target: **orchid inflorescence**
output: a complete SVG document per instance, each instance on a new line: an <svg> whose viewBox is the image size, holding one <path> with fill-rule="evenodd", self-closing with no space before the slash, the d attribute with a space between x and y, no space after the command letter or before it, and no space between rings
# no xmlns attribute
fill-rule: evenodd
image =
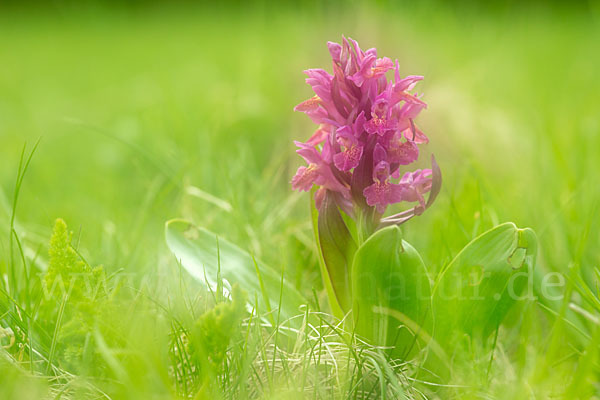
<svg viewBox="0 0 600 400"><path fill-rule="evenodd" d="M416 215L420 215L435 199L441 184L441 174L432 155L432 169L419 169L401 174L401 168L418 161L420 144L428 143L429 139L415 124L414 119L428 105L417 95L410 92L423 77L414 75L401 78L399 71L399 63L386 57L378 58L376 48L362 51L356 41L343 37L342 44L327 42L333 62L333 75L322 69L309 69L304 72L309 76L306 80L315 92L315 96L297 105L294 110L306 113L319 127L307 142L294 142L299 148L296 152L309 164L300 167L292 180L293 190L308 191L315 185L319 187L314 194L317 209L321 210L325 201L330 201L351 217L359 213L369 216L369 223L375 227L402 223ZM403 202L419 202L412 209L381 219L388 205ZM394 80L388 80L385 73L394 70ZM431 192L427 203L424 196L427 192Z"/></svg>

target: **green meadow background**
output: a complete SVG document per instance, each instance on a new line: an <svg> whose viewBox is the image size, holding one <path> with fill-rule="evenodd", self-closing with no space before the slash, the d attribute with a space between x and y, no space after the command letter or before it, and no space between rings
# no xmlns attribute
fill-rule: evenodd
<svg viewBox="0 0 600 400"><path fill-rule="evenodd" d="M304 293L323 293L310 223L308 195L291 192L289 182L300 162L291 140L307 139L315 128L307 117L291 110L312 93L301 72L308 68L331 68L326 41L340 41L342 33L400 62L401 73L425 75L417 89L429 106L417 121L431 141L423 150L423 167L432 152L438 160L445 181L435 206L403 227L404 236L420 251L431 273L439 271L468 241L494 225L507 221L536 230L539 239L538 270L580 276L597 297L600 262L600 3L590 2L573 5L511 2L482 5L475 2L352 2L277 3L229 3L207 7L189 3L164 4L36 3L0 7L0 277L5 277L12 262L9 253L9 227L21 151L39 144L26 173L16 206L16 228L33 279L44 271L49 239L56 217L68 222L79 251L91 265L103 265L107 274L124 273L130 278L124 289L131 300L103 320L124 343L112 351L114 364L98 374L71 360L62 364L73 376L56 378L19 363L19 349L8 348L12 361L0 362L0 398L55 398L104 397L87 386L90 381L109 398L162 398L179 395L169 375L168 340L169 324L151 304L179 304L179 279L189 280L188 292L195 296L194 284L180 271L164 240L164 221L183 217L239 245L285 273ZM595 341L577 342L567 326L555 324L557 317L540 306L529 315L535 318L528 332L510 328L498 340L527 346L527 359L517 368L509 353L496 369L497 382L512 382L514 392L491 388L469 394L477 398L528 398L531 393L560 396L563 388L580 379L571 395L586 398L598 393L599 360ZM11 327L12 304L4 298L0 303L0 327ZM575 293L571 297L598 323L599 311ZM511 326L520 324L520 315L511 315ZM143 300L134 294L137 289L147 292ZM8 280L0 296L9 297ZM469 383L466 371L458 382ZM133 353L137 362L122 360Z"/></svg>

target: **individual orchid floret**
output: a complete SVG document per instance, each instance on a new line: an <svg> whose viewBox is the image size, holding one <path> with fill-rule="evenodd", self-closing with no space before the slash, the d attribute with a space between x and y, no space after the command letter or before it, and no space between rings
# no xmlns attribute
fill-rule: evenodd
<svg viewBox="0 0 600 400"><path fill-rule="evenodd" d="M398 121L392 117L392 110L387 99L385 97L381 97L374 103L371 109L371 118L365 125L365 129L368 133L382 135L388 131L395 129L397 127Z"/></svg>
<svg viewBox="0 0 600 400"><path fill-rule="evenodd" d="M403 139L403 133L396 131L389 134L385 141L388 157L388 161L392 164L407 165L411 164L417 160L419 155L419 149L415 141L407 139Z"/></svg>
<svg viewBox="0 0 600 400"><path fill-rule="evenodd" d="M348 79L352 80L360 88L366 80L378 78L384 75L389 70L394 69L394 63L389 58L385 57L377 59L375 55L372 55L365 57L359 70Z"/></svg>
<svg viewBox="0 0 600 400"><path fill-rule="evenodd" d="M358 166L363 152L364 147L358 138L362 132L365 121L364 113L362 112L351 127L347 125L343 126L337 130L336 138L338 143L341 147L342 151L334 155L333 159L336 167L341 171L349 171Z"/></svg>
<svg viewBox="0 0 600 400"><path fill-rule="evenodd" d="M303 157L309 165L305 167L301 165L292 180L292 187L294 190L307 191L311 189L314 184L318 185L330 190L339 192L347 196L349 195L348 188L340 183L335 177L331 169L331 153L328 145L324 146L322 153L318 152L315 147L299 142L295 142L300 149L296 152Z"/></svg>
<svg viewBox="0 0 600 400"><path fill-rule="evenodd" d="M403 134L406 139L412 141L417 144L429 143L428 137L416 126L412 120L409 120L409 128L403 130Z"/></svg>
<svg viewBox="0 0 600 400"><path fill-rule="evenodd" d="M432 170L428 169L420 170L420 169L413 172L406 172L398 184L403 187L403 192L402 196L404 201L413 202L419 202L420 209L424 210L426 203L423 195L431 190L432 182Z"/></svg>
<svg viewBox="0 0 600 400"><path fill-rule="evenodd" d="M323 101L316 95L309 99L297 105L294 109L294 111L298 111L306 113L315 123L320 123L321 120L327 117L327 111L322 107Z"/></svg>
<svg viewBox="0 0 600 400"><path fill-rule="evenodd" d="M341 171L349 171L358 166L363 152L363 146L354 136L348 127L341 127L337 133L337 141L344 150L339 153L335 154L333 159L336 167Z"/></svg>
<svg viewBox="0 0 600 400"><path fill-rule="evenodd" d="M375 165L373 171L373 184L363 190L368 205L376 207L377 212L383 213L388 205L402 201L403 189L402 185L391 183L390 166L386 160L387 156L385 149L381 145L377 144L374 151L374 159Z"/></svg>

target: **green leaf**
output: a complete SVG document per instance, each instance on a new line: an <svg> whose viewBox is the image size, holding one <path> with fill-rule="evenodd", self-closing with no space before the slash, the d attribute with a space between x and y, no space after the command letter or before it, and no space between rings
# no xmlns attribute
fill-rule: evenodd
<svg viewBox="0 0 600 400"><path fill-rule="evenodd" d="M315 190L313 189L311 193L311 216L315 241L317 246L317 250L322 281L327 293L328 299L332 314L336 317L340 319L344 318L344 313L337 299L323 256L319 238L318 223L318 219L319 213L316 207L313 199Z"/></svg>
<svg viewBox="0 0 600 400"><path fill-rule="evenodd" d="M324 199L319 212L317 225L318 229L318 241L322 256L327 272L327 277L324 276L324 281L326 286L330 284L337 301L343 312L346 313L350 310L352 302L350 276L350 268L353 257L356 250L356 244L341 215L332 195L328 193ZM335 303L330 300L331 305ZM329 283L326 282L328 277Z"/></svg>
<svg viewBox="0 0 600 400"><path fill-rule="evenodd" d="M430 284L426 269L420 255L412 246L402 239L401 230L396 226L390 226L376 232L359 248L355 255L352 269L353 309L356 333L365 338L375 345L383 345L393 347L392 356L406 358L415 352L430 337L432 320Z"/></svg>
<svg viewBox="0 0 600 400"><path fill-rule="evenodd" d="M456 335L466 334L474 338L485 340L497 329L512 306L518 301L530 298L532 287L532 275L537 249L537 237L531 229L519 229L512 223L504 223L486 232L469 243L442 272L434 288L433 299L435 318L435 337L437 342L448 345Z"/></svg>
<svg viewBox="0 0 600 400"><path fill-rule="evenodd" d="M282 278L280 274L259 260L254 260L249 254L233 244L220 238L217 250L216 234L182 220L172 220L166 223L166 241L169 248L183 266L194 278L203 283L207 282L212 287L217 287L218 275L229 284L228 291L237 282L247 293L250 300L258 298L260 309L267 312L273 311L277 316L277 309L273 310L267 304L278 306L281 292L283 290L280 315L283 320L300 314L299 306L306 304L306 300L292 285Z"/></svg>

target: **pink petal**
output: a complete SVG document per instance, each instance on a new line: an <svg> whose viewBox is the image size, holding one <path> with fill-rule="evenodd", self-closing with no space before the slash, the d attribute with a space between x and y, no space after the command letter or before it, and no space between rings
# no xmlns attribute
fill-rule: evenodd
<svg viewBox="0 0 600 400"><path fill-rule="evenodd" d="M428 143L429 141L428 137L410 120L410 128L405 130L403 133L405 138L418 144L424 143Z"/></svg>
<svg viewBox="0 0 600 400"><path fill-rule="evenodd" d="M397 81L394 85L394 91L400 92L409 91L413 89L417 82L418 82L424 79L424 76L411 75Z"/></svg>
<svg viewBox="0 0 600 400"><path fill-rule="evenodd" d="M365 197L366 201L369 206L375 206L378 213L383 213L388 205L402 201L402 188L398 185L393 184L387 181L383 182L376 182L364 189L363 193Z"/></svg>
<svg viewBox="0 0 600 400"><path fill-rule="evenodd" d="M333 42L327 42L327 45L331 56L334 62L339 63L340 61L340 57L342 49L342 47L340 44Z"/></svg>
<svg viewBox="0 0 600 400"><path fill-rule="evenodd" d="M363 152L363 146L358 145L354 145L350 147L345 149L344 151L334 155L333 159L336 167L342 171L348 171L358 166Z"/></svg>
<svg viewBox="0 0 600 400"><path fill-rule="evenodd" d="M300 148L296 151L308 164L321 164L323 161L322 157L316 149L316 148L309 144L296 141L293 142Z"/></svg>
<svg viewBox="0 0 600 400"><path fill-rule="evenodd" d="M325 124L321 124L319 127L309 139L306 143L312 146L315 146L321 143L326 140L331 131L331 127L329 125Z"/></svg>
<svg viewBox="0 0 600 400"><path fill-rule="evenodd" d="M315 165L313 163L307 167L302 166L298 168L297 172L291 181L293 190L306 191L310 190L313 184L318 176L318 172Z"/></svg>
<svg viewBox="0 0 600 400"><path fill-rule="evenodd" d="M396 139L392 139L387 147L387 151L389 158L389 163L398 163L401 165L407 165L412 163L418 159L419 151L418 146L414 142L410 141L402 142Z"/></svg>

